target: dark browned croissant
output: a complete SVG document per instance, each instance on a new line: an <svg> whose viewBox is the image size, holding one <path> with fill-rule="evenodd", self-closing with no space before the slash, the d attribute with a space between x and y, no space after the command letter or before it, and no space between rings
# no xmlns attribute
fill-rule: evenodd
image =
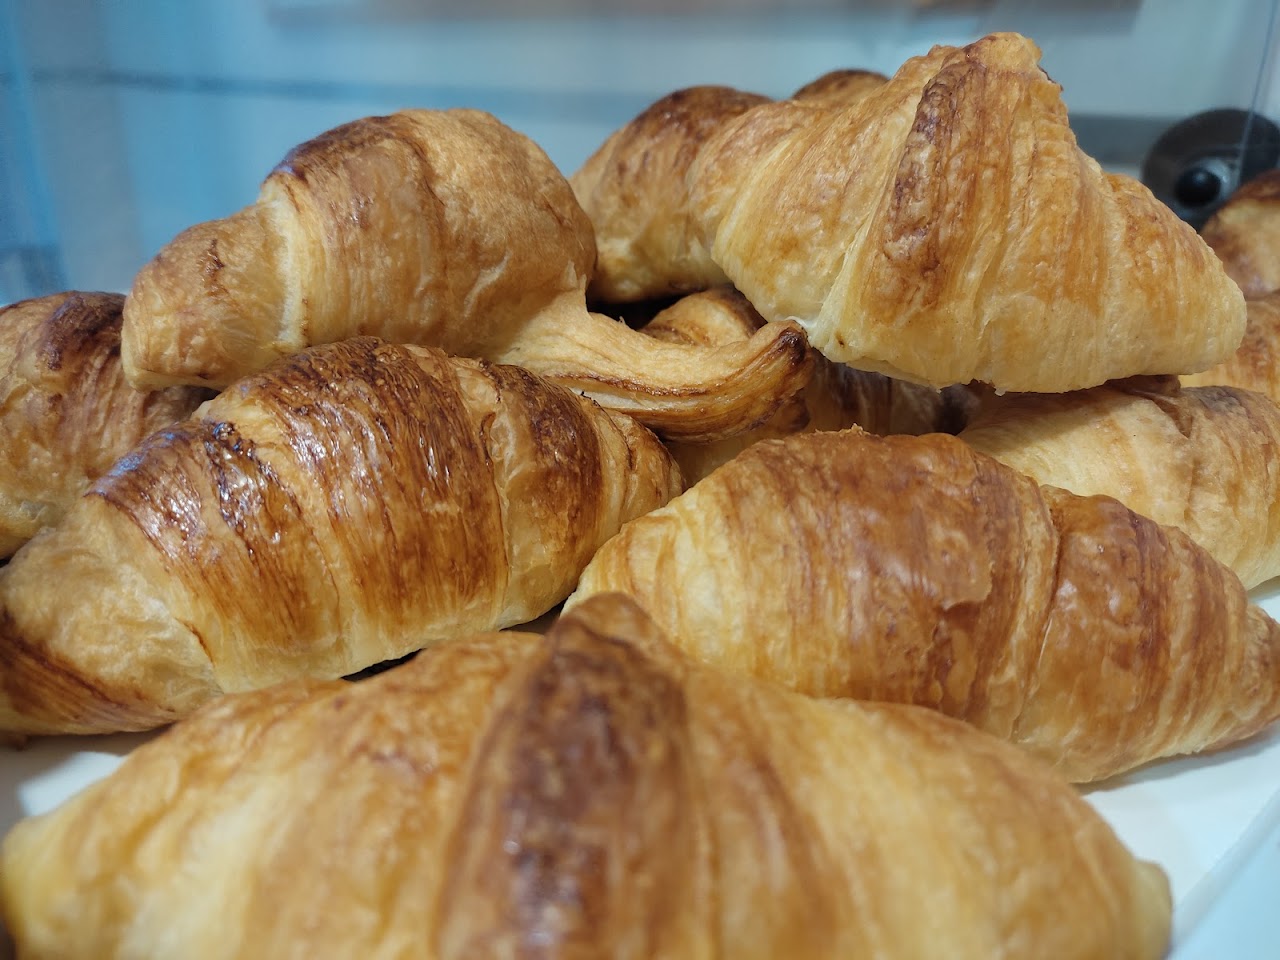
<svg viewBox="0 0 1280 960"><path fill-rule="evenodd" d="M1169 886L1158 867L1134 860L1091 806L1043 765L972 728L924 710L894 705L813 700L697 665L680 656L633 604L602 596L561 619L546 638L514 633L480 635L433 648L408 664L361 683L302 681L222 699L132 754L116 772L53 812L19 824L6 838L0 863L0 904L24 956L95 960L129 957L238 958L734 958L922 957L1153 960L1165 954L1170 926Z"/></svg>
<svg viewBox="0 0 1280 960"><path fill-rule="evenodd" d="M517 368L447 357L438 351L359 338L302 352L234 385L201 409L198 417L152 436L95 483L58 526L28 543L0 573L0 733L90 732L154 727L180 717L224 691L248 690L297 676L338 677L463 632L526 623L564 599L594 551L626 521L660 505L680 488L678 470L655 437L628 417L608 414L588 400Z"/></svg>
<svg viewBox="0 0 1280 960"><path fill-rule="evenodd" d="M1138 378L1064 394L1012 394L987 396L960 437L974 447L1038 481L1083 495L1111 495L1138 513L1182 530L1240 577L1247 589L1280 575L1280 407L1265 395L1232 387L1179 387L1177 378Z"/></svg>
<svg viewBox="0 0 1280 960"><path fill-rule="evenodd" d="M56 523L93 480L151 432L188 416L211 392L185 387L149 392L135 390L125 382L119 358L122 296L108 293L66 292L20 302L0 310L0 558L9 556L41 528Z"/></svg>
<svg viewBox="0 0 1280 960"><path fill-rule="evenodd" d="M1258 175L1238 188L1202 227L1201 235L1222 261L1228 274L1241 288L1247 297L1265 296L1280 288L1280 170L1269 170Z"/></svg>
<svg viewBox="0 0 1280 960"><path fill-rule="evenodd" d="M709 662L782 683L803 693L916 703L959 717L1038 754L1075 782L1103 778L1160 757L1204 750L1250 736L1280 717L1280 627L1249 601L1239 579L1181 532L1141 517L1109 497L1080 497L1033 481L947 435L879 438L855 430L802 435L754 445L668 505L628 525L594 556L567 608L598 592L621 591L637 599L680 647Z"/></svg>
<svg viewBox="0 0 1280 960"><path fill-rule="evenodd" d="M1075 143L1059 87L1041 70L1036 44L1015 34L995 34L964 47L940 47L906 62L890 81L841 110L817 109L793 102L759 105L726 122L704 143L689 169L690 215L710 259L768 320L797 319L815 347L832 360L939 387L979 380L1002 390L1053 392L1086 387L1127 375L1195 372L1225 359L1239 344L1245 321L1243 297L1203 240L1135 179L1105 173Z"/></svg>
<svg viewBox="0 0 1280 960"><path fill-rule="evenodd" d="M596 257L592 228L563 176L537 145L487 114L471 110L412 110L345 124L295 148L263 183L257 202L230 217L193 226L178 236L137 274L125 306L124 364L133 383L144 386L190 383L222 386L298 349L360 335L438 347L449 353L520 364L674 436L724 436L752 426L798 389L809 369L803 336L794 324L763 330L749 341L710 351L660 343L586 308L584 292Z"/></svg>

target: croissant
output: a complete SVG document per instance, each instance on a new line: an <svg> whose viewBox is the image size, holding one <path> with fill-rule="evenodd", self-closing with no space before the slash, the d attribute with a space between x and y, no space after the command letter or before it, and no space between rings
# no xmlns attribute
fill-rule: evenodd
<svg viewBox="0 0 1280 960"><path fill-rule="evenodd" d="M594 226L598 259L587 295L593 301L630 302L692 292L727 282L723 273L695 243L687 213L686 169L699 145L728 120L769 99L763 96L722 86L707 85L674 91L657 101L609 137L570 178L572 190Z"/></svg>
<svg viewBox="0 0 1280 960"><path fill-rule="evenodd" d="M1002 390L1054 392L1086 387L1128 375L1194 372L1218 363L1238 347L1246 319L1242 296L1213 253L1192 229L1132 178L1107 174L1077 147L1057 85L1040 69L1035 43L1014 34L995 34L962 48L942 47L906 62L890 81L845 109L805 111L796 103L761 105L728 122L703 145L689 169L691 215L711 259L767 320L798 319L813 346L832 360L939 387L978 380Z"/></svg>
<svg viewBox="0 0 1280 960"><path fill-rule="evenodd" d="M188 387L149 392L136 391L124 381L119 358L122 296L108 293L65 292L13 304L0 310L0 474L0 558L9 556L43 527L55 524L87 487L117 459L154 430L185 418L212 393Z"/></svg>
<svg viewBox="0 0 1280 960"><path fill-rule="evenodd" d="M1280 403L1280 290L1272 294L1247 301L1247 325L1242 343L1233 355L1221 363L1201 373L1183 375L1180 379L1184 386L1199 386L1222 385L1257 391Z"/></svg>
<svg viewBox="0 0 1280 960"><path fill-rule="evenodd" d="M50 813L18 823L5 840L0 875L4 914L24 954L65 958L414 957L941 957L1157 958L1164 955L1170 930L1170 889L1159 867L1135 860L1096 812L1047 768L997 740L929 711L896 705L810 700L768 684L740 681L679 657L641 611L621 598L601 597L560 620L548 635L482 634L432 648L411 662L361 683L302 681L221 699L135 752L113 774Z"/></svg>
<svg viewBox="0 0 1280 960"><path fill-rule="evenodd" d="M838 430L857 425L874 434L958 432L977 400L965 388L957 386L943 391L830 362L818 354L808 384L757 428L714 442L670 441L666 445L680 466L686 485L691 485L740 452L758 441L816 430ZM766 323L742 295L727 285L688 295L660 312L642 328L645 333L667 341L714 346L745 340Z"/></svg>
<svg viewBox="0 0 1280 960"><path fill-rule="evenodd" d="M1238 188L1201 228L1201 235L1222 261L1227 274L1239 285L1247 297L1260 297L1280 288L1280 170L1268 170L1254 177Z"/></svg>
<svg viewBox="0 0 1280 960"><path fill-rule="evenodd" d="M708 85L679 89L659 99L610 136L569 179L575 195L590 218L595 231L598 259L587 294L594 301L628 303L694 292L727 282L724 272L710 257L691 218L689 170L702 145L728 122L771 100L767 97L722 86ZM826 74L802 88L789 101L801 115L854 103L887 80L880 74L861 70L839 70Z"/></svg>
<svg viewBox="0 0 1280 960"><path fill-rule="evenodd" d="M359 338L302 352L230 387L187 422L155 434L98 480L57 527L29 542L0 573L0 732L27 734L147 729L183 716L220 693L251 689L296 676L339 677L464 631L499 628L532 620L565 598L594 550L627 521L665 502L681 488L678 470L655 437L635 422L517 368L447 357L438 351Z"/></svg>
<svg viewBox="0 0 1280 960"><path fill-rule="evenodd" d="M1083 497L1038 484L948 435L878 438L857 430L801 435L755 445L664 507L628 525L593 557L566 609L597 593L619 591L636 598L675 642L702 660L781 683L804 693L913 703L939 710L1026 748L1076 783L1100 779L1161 757L1204 750L1250 736L1280 716L1280 627L1249 601L1239 579L1181 532L1135 514L1110 497Z"/></svg>
<svg viewBox="0 0 1280 960"><path fill-rule="evenodd" d="M566 181L541 149L491 116L475 110L412 110L348 123L296 147L264 181L257 202L230 217L193 226L174 239L135 277L125 308L122 356L130 382L145 388L186 382L221 387L299 349L360 335L437 347L449 353L521 365L676 435L729 434L753 425L797 388L808 368L803 335L795 324L762 331L750 341L712 352L660 344L607 317L587 312L584 291L596 256L592 228ZM752 403L742 406L743 382L752 383Z"/></svg>
<svg viewBox="0 0 1280 960"><path fill-rule="evenodd" d="M988 398L959 437L974 447L1038 481L1085 495L1106 494L1162 524L1180 528L1221 563L1233 569L1248 589L1280 574L1280 407L1261 394L1229 387L1179 388L1176 378L1139 378L1057 396L1028 394Z"/></svg>

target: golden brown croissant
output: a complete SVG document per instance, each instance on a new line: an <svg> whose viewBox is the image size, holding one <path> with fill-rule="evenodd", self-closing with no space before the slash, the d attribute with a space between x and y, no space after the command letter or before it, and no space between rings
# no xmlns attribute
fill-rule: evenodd
<svg viewBox="0 0 1280 960"><path fill-rule="evenodd" d="M676 435L735 433L767 415L756 409L766 400L776 406L798 387L806 368L803 336L796 325L761 331L753 340L714 351L662 345L586 308L584 291L596 256L592 228L563 176L536 144L487 114L471 110L413 110L351 122L299 146L265 179L257 202L230 217L194 226L180 234L137 274L125 308L123 358L130 381L143 386L192 383L222 386L298 349L360 335L438 347L449 353L520 364ZM742 382L753 383L753 403L743 407Z"/></svg>
<svg viewBox="0 0 1280 960"><path fill-rule="evenodd" d="M1085 495L1103 494L1114 497L1136 512L1183 531L1238 575L1248 589L1280 574L1280 407L1264 395L1231 387L1179 388L1176 378L1136 378L1082 391L1055 395L1029 394L989 396L960 437L974 447L1040 482Z"/></svg>
<svg viewBox="0 0 1280 960"><path fill-rule="evenodd" d="M801 87L792 95L791 99L839 107L851 105L888 82L888 77L876 71L861 69L838 69L826 73Z"/></svg>
<svg viewBox="0 0 1280 960"><path fill-rule="evenodd" d="M562 600L597 547L626 521L659 505L680 489L678 471L657 439L637 423L517 368L447 357L438 351L358 338L296 355L234 385L181 425L154 435L96 482L59 525L28 543L0 574L0 732L33 733L146 729L182 716L221 692L246 690L300 675L336 678L466 630L499 628L532 620Z"/></svg>
<svg viewBox="0 0 1280 960"><path fill-rule="evenodd" d="M590 218L595 231L598 259L588 292L592 301L627 303L698 291L727 281L701 242L701 232L691 220L689 171L702 145L728 122L762 104L771 102L767 97L722 86L699 86L677 90L659 99L610 136L570 179L575 195ZM790 102L803 101L794 108L804 117L821 109L851 105L887 80L880 74L857 69L830 72L798 90Z"/></svg>
<svg viewBox="0 0 1280 960"><path fill-rule="evenodd" d="M676 643L703 660L785 684L804 693L915 703L940 710L1030 749L1075 782L1103 778L1160 757L1198 751L1250 736L1280 716L1280 627L1249 602L1238 578L1180 532L1141 517L1108 497L1081 497L1036 483L947 435L881 438L855 431L810 434L756 444L663 508L629 524L596 554L565 608L599 592L622 591L637 599Z"/></svg>
<svg viewBox="0 0 1280 960"><path fill-rule="evenodd" d="M1202 227L1201 235L1222 261L1228 274L1241 288L1247 297L1259 297L1280 289L1280 170L1270 170L1259 174L1236 190Z"/></svg>
<svg viewBox="0 0 1280 960"><path fill-rule="evenodd" d="M942 47L906 62L890 81L843 110L801 110L803 103L764 104L729 121L702 146L689 171L691 215L711 259L769 321L795 317L805 329L812 345L834 360L939 387L980 379L1002 390L1065 391L1131 375L1181 373L1204 369L1228 356L1240 342L1245 320L1242 296L1211 251L1192 229L1134 179L1107 174L1077 147L1057 85L1039 68L1037 46L1015 34L995 34L963 48Z"/></svg>
<svg viewBox="0 0 1280 960"><path fill-rule="evenodd" d="M687 214L687 169L700 144L728 121L769 98L722 86L701 86L678 90L664 96L610 136L569 180L581 207L590 216L595 232L598 260L587 294L593 301L630 302L695 291L726 282L724 274L697 244Z"/></svg>
<svg viewBox="0 0 1280 960"><path fill-rule="evenodd" d="M116 772L51 813L22 822L5 838L0 878L4 914L26 956L59 958L422 957L820 958L855 957L1157 958L1164 954L1171 924L1168 884L1158 866L1136 861L1092 808L1042 764L958 722L908 706L813 700L696 665L678 654L633 604L600 597L557 622L546 639L527 634L486 634L440 645L403 666L361 683L298 682L222 699L133 753Z"/></svg>
<svg viewBox="0 0 1280 960"><path fill-rule="evenodd" d="M122 296L108 293L67 292L20 302L0 309L0 556L8 557L41 528L56 523L93 480L151 432L188 416L211 392L189 387L150 392L136 391L125 382L119 360Z"/></svg>
<svg viewBox="0 0 1280 960"><path fill-rule="evenodd" d="M1225 361L1201 373L1183 375L1180 379L1184 386L1202 386L1217 385L1232 386L1265 394L1280 404L1280 290L1272 294L1247 300L1248 321L1242 343L1236 352Z"/></svg>
<svg viewBox="0 0 1280 960"><path fill-rule="evenodd" d="M817 430L839 430L855 425L875 434L958 432L976 400L961 387L939 390L834 363L818 355L808 384L757 428L714 442L671 441L666 444L680 466L686 485L691 485L740 452L758 441ZM645 333L667 341L715 346L747 339L766 322L739 292L726 285L688 295L660 312L643 329Z"/></svg>

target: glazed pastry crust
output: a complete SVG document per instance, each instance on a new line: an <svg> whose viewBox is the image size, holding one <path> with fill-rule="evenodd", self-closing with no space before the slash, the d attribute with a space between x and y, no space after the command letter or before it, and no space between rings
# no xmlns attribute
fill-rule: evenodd
<svg viewBox="0 0 1280 960"><path fill-rule="evenodd" d="M1280 627L1251 605L1238 578L1180 532L1139 516L1108 497L1077 497L1038 484L948 435L878 438L855 430L797 436L755 445L658 511L630 524L594 556L566 610L596 593L618 591L634 597L681 647L710 664L782 683L805 694L907 702L940 710L1031 749L1073 781L1097 780L1160 757L1202 750L1252 735L1280 716Z"/></svg>
<svg viewBox="0 0 1280 960"><path fill-rule="evenodd" d="M125 381L119 358L123 295L72 291L16 303L0 310L0 468L0 558L9 556L43 527L54 525L95 479L151 432L187 417L210 393L204 390L182 387L150 392L135 390Z"/></svg>
<svg viewBox="0 0 1280 960"><path fill-rule="evenodd" d="M833 360L938 387L979 380L1002 390L1054 392L1091 386L1122 376L1195 372L1222 360L1239 345L1245 322L1243 297L1206 244L1143 186L1130 178L1105 174L1074 142L1058 86L1040 70L1036 45L1015 34L996 34L963 48L942 47L906 62L891 80L846 109L804 111L802 103L765 104L730 121L702 147L690 170L692 218L712 259L768 321L794 316L804 327L812 345Z"/></svg>
<svg viewBox="0 0 1280 960"><path fill-rule="evenodd" d="M1103 494L1114 497L1139 514L1182 530L1251 588L1280 574L1280 408L1265 395L1232 387L1179 387L1175 379L1138 379L1060 395L1022 395L988 396L960 437L978 450L1045 484L1064 488L1081 495Z"/></svg>
<svg viewBox="0 0 1280 960"><path fill-rule="evenodd" d="M1201 235L1222 261L1227 273L1241 288L1247 297L1261 297L1280 289L1280 171L1269 169L1243 184L1202 227Z"/></svg>
<svg viewBox="0 0 1280 960"><path fill-rule="evenodd" d="M566 597L592 553L626 521L664 503L681 488L678 470L655 437L628 417L609 415L593 403L517 368L446 357L437 351L360 338L300 353L225 391L185 423L155 435L98 481L58 527L28 544L0 574L0 643L8 665L0 678L0 730L13 733L90 732L154 727L186 714L220 692L252 689L296 676L339 677L461 632L529 622Z"/></svg>
<svg viewBox="0 0 1280 960"><path fill-rule="evenodd" d="M474 956L789 957L871 956L1150 958L1161 957L1169 938L1170 892L1159 868L1135 861L1089 804L1038 762L960 723L911 707L814 700L693 664L672 649L638 607L613 597L594 599L558 622L547 636L488 634L440 645L401 667L359 684L305 681L222 699L130 756L117 772L50 814L24 821L4 841L0 880L5 916L25 956L233 958L251 956L470 957Z"/></svg>

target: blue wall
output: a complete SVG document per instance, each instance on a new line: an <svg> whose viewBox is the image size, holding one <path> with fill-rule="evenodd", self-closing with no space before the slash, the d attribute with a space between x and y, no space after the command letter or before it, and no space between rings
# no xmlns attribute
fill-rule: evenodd
<svg viewBox="0 0 1280 960"><path fill-rule="evenodd" d="M1063 84L1072 111L1179 118L1208 106L1249 105L1263 65L1269 0L1243 0L1215 5L1179 0L1113 4L1085 3L1080 14L1053 12L1066 4L995 2L966 15L939 16L880 5L838 12L652 18L589 16L477 20L378 16L374 6L340 0L45 0L0 0L0 58L17 51L0 63L0 246L53 244L60 282L79 288L126 289L135 270L175 233L194 222L224 215L254 200L259 181L292 145L345 120L407 106L484 108L536 139L567 173L575 169L608 133L658 96L680 86L715 81L781 96L834 66L859 66L888 72L935 42L964 42L993 28L1019 28L1041 42L1048 71ZM0 302L35 292L48 276L22 282L0 269Z"/></svg>

